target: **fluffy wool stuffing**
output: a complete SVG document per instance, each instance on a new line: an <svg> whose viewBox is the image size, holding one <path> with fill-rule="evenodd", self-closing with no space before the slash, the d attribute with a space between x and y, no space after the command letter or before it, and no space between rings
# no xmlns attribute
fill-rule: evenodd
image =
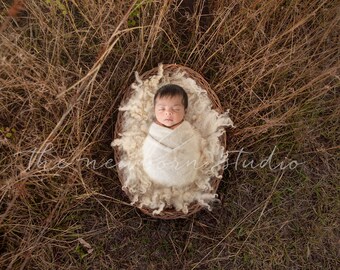
<svg viewBox="0 0 340 270"><path fill-rule="evenodd" d="M163 70L163 66L160 63L157 74L142 81L136 71L136 82L131 85L133 93L127 103L120 106L119 110L123 112L123 120L121 137L112 142L112 147L118 147L121 153L121 159L118 165L124 176L124 184L122 188L132 195L131 204L136 204L140 207L146 207L154 209L153 214L159 214L167 207L174 207L177 211L188 212L188 207L191 203L196 202L210 210L209 203L216 199L217 195L213 191L209 180L214 177L223 177L219 173L227 157L224 147L220 143L219 138L225 131L224 127L234 125L227 112L221 114L212 109L212 105L206 91L202 88L184 72L179 70L169 73ZM181 86L188 93L189 104L185 118L199 133L201 138L202 155L197 166L197 172L195 180L188 185L179 187L173 186L168 187L154 183L143 169L143 155L142 146L154 118L153 101L155 92L162 86L169 83Z"/></svg>

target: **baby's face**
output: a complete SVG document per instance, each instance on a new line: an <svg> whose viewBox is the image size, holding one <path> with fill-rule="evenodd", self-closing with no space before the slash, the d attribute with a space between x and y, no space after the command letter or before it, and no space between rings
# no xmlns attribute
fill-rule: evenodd
<svg viewBox="0 0 340 270"><path fill-rule="evenodd" d="M182 97L180 96L176 96L172 97L166 97L158 98L156 99L155 110L155 114L157 121L164 125L169 127L175 125L179 123L183 120L185 114L185 110L184 106L182 102Z"/></svg>

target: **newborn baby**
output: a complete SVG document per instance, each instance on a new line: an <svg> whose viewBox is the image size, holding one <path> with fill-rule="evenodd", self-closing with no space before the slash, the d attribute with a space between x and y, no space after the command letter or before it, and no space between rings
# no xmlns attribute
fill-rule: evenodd
<svg viewBox="0 0 340 270"><path fill-rule="evenodd" d="M159 88L154 97L154 104L155 120L151 125L147 136L143 145L143 167L153 183L166 187L176 186L176 187L188 185L194 181L197 171L201 154L200 148L201 142L201 135L195 130L194 130L190 123L184 120L185 113L188 106L188 96L182 87L173 84L169 84Z"/></svg>

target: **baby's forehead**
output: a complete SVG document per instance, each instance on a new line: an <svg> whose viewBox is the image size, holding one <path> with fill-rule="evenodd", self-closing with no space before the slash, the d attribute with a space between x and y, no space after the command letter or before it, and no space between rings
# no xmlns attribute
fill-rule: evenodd
<svg viewBox="0 0 340 270"><path fill-rule="evenodd" d="M156 105L183 105L183 97L179 95L175 95L177 96L169 96L157 97L156 100Z"/></svg>

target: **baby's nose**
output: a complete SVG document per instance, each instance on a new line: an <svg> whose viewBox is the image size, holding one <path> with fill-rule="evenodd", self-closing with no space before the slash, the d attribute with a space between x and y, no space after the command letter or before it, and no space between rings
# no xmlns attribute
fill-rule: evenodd
<svg viewBox="0 0 340 270"><path fill-rule="evenodd" d="M166 113L167 114L171 115L173 113L169 110L167 110Z"/></svg>

